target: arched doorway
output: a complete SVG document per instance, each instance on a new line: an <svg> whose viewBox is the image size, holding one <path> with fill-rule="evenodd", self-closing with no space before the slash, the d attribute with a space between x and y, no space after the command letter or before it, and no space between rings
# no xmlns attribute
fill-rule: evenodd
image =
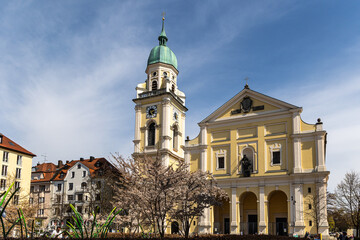
<svg viewBox="0 0 360 240"><path fill-rule="evenodd" d="M288 235L288 206L287 197L285 193L279 190L271 192L268 198L268 217L269 234L274 235Z"/></svg>
<svg viewBox="0 0 360 240"><path fill-rule="evenodd" d="M179 234L179 226L178 222L175 222L175 221L171 223L171 234Z"/></svg>
<svg viewBox="0 0 360 240"><path fill-rule="evenodd" d="M256 195L252 192L246 192L241 195L240 200L240 231L244 234L254 234L258 233L258 225L257 204L257 199Z"/></svg>

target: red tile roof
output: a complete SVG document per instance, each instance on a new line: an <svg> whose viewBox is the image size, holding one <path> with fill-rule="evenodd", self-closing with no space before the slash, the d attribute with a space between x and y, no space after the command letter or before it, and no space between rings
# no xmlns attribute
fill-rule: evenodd
<svg viewBox="0 0 360 240"><path fill-rule="evenodd" d="M104 158L93 158L92 160L88 159L80 160L73 160L69 162L58 168L58 166L52 163L45 163L34 166L35 170L33 173L42 173L44 176L44 178L30 181L33 183L51 181L63 181L69 169L75 165L79 162L88 167L91 175L91 177L95 177L99 171L98 170L102 169L105 171L109 169L113 171L116 171L114 167Z"/></svg>
<svg viewBox="0 0 360 240"><path fill-rule="evenodd" d="M2 138L1 142L0 143L0 147L11 150L28 155L35 157L36 155L22 147L4 135L0 133L0 138Z"/></svg>
<svg viewBox="0 0 360 240"><path fill-rule="evenodd" d="M36 169L36 172L53 172L57 170L57 166L55 164L51 163L42 163L44 164L39 164L33 167Z"/></svg>

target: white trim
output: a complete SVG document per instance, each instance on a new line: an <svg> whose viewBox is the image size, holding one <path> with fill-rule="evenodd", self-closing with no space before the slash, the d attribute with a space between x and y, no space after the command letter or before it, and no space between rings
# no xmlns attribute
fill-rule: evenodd
<svg viewBox="0 0 360 240"><path fill-rule="evenodd" d="M245 97L250 97L255 99L261 101L279 108L288 110L289 109L302 109L296 106L282 101L265 95L254 91L249 89L243 89L242 91L237 94L216 110L207 117L200 122L202 123L209 122L213 121L223 114L227 111L228 111L231 106Z"/></svg>
<svg viewBox="0 0 360 240"><path fill-rule="evenodd" d="M227 165L226 163L227 159L226 157L227 151L222 149L221 149L215 153L216 163L216 169L214 170L225 170L227 169ZM224 157L224 168L219 168L219 159L220 157Z"/></svg>
<svg viewBox="0 0 360 240"><path fill-rule="evenodd" d="M270 150L270 159L271 157L270 164L272 166L280 166L281 168L282 162L282 145L279 143L275 143L269 146ZM273 162L273 153L275 152L279 152L280 154L280 162L275 164Z"/></svg>

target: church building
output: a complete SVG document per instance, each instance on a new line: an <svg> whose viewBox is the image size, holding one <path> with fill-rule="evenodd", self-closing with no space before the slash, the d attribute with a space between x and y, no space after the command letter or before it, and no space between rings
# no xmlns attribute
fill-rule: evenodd
<svg viewBox="0 0 360 240"><path fill-rule="evenodd" d="M199 219L191 230L197 233L248 234L297 235L302 236L307 232L316 233L317 229L323 236L328 236L328 229L326 199L327 184L329 173L326 169L325 155L326 151L326 132L320 119L314 124L305 123L301 118L302 108L252 90L247 84L241 91L199 123L199 135L193 139L185 139L185 95L178 87L178 67L176 55L167 47L168 38L165 33L163 18L162 32L158 38L160 44L151 50L146 69L147 78L145 82L137 85L135 103L135 125L134 156L160 154L164 164L169 164L176 159L183 160L190 164L190 171L202 170L211 172L217 181L218 186L225 190L229 197L229 201L223 202L222 206L215 206L205 210L204 216Z"/></svg>

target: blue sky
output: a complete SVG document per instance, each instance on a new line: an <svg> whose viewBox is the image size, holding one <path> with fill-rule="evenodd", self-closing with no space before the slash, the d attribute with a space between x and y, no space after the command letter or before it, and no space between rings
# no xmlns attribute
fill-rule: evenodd
<svg viewBox="0 0 360 240"><path fill-rule="evenodd" d="M166 11L166 32L169 39L168 45L177 56L180 72L178 82L179 88L186 93L188 110L186 134L193 138L199 133L197 123L241 90L246 76L250 77L249 86L255 90L298 106L303 106L302 119L313 124L320 116L328 133L327 166L331 172L329 186L331 191L347 171L359 168L357 153L360 129L360 63L360 1L162 1L1 1L0 14L0 131L38 156L33 162L43 161L45 154L50 161L78 159L92 155L107 157L116 152L128 157L133 149L134 105L131 99L135 97L135 86L147 78L144 72L150 49L158 44L157 37L161 29L161 12Z"/></svg>

